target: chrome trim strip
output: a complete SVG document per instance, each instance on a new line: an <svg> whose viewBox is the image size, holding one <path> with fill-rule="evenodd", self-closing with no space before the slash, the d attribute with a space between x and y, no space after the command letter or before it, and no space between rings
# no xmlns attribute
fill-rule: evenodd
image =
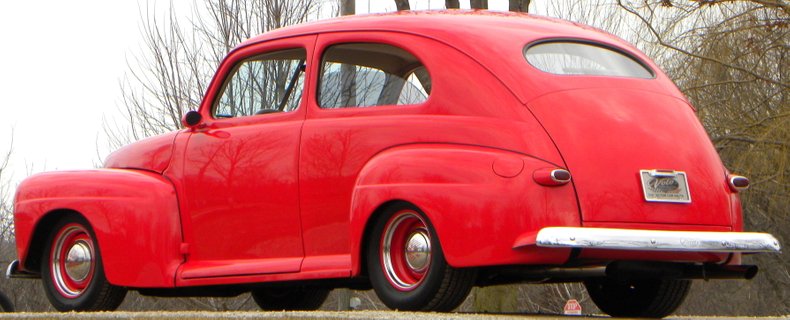
<svg viewBox="0 0 790 320"><path fill-rule="evenodd" d="M737 232L677 231L600 228L568 227L548 227L540 230L536 239L537 246L544 247L585 248L649 251L680 251L703 252L740 252L744 253L757 252L781 252L781 247L778 240L769 233Z"/></svg>
<svg viewBox="0 0 790 320"><path fill-rule="evenodd" d="M749 187L749 179L743 176L737 175L731 175L728 181L729 185L733 190L740 191L747 190ZM738 187L734 184L735 179L741 179L739 178L746 179L747 181L747 186L745 187Z"/></svg>
<svg viewBox="0 0 790 320"><path fill-rule="evenodd" d="M6 270L5 278L9 279L14 278L32 279L36 279L40 278L40 275L33 273L24 272L19 270L19 261L14 259L9 265Z"/></svg>
<svg viewBox="0 0 790 320"><path fill-rule="evenodd" d="M550 172L550 176L553 181L558 183L565 184L571 181L572 177L569 171L562 169L555 169ZM555 176L556 172L559 172L557 171L562 171L566 173L567 173L570 178L566 180L558 179Z"/></svg>
<svg viewBox="0 0 790 320"><path fill-rule="evenodd" d="M11 262L7 268L5 276L8 279L12 278L12 276L15 272L18 266L19 262L18 260L15 260Z"/></svg>

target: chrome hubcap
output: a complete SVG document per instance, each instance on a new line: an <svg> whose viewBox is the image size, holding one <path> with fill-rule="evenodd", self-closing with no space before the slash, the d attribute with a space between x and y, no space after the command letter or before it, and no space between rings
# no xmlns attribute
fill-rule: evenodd
<svg viewBox="0 0 790 320"><path fill-rule="evenodd" d="M92 279L95 267L95 254L93 241L88 231L82 226L76 223L65 226L57 235L50 254L51 278L55 288L62 296L71 299L80 297L88 286Z"/></svg>
<svg viewBox="0 0 790 320"><path fill-rule="evenodd" d="M84 241L78 241L70 248L65 259L64 268L67 275L72 279L76 281L81 281L86 279L89 274L91 266L92 258L89 245Z"/></svg>
<svg viewBox="0 0 790 320"><path fill-rule="evenodd" d="M410 210L404 210L394 215L387 223L382 236L380 254L382 268L387 279L394 288L401 291L412 291L420 285L429 271L431 263L431 237L426 223L420 215Z"/></svg>
<svg viewBox="0 0 790 320"><path fill-rule="evenodd" d="M427 267L430 260L430 242L429 237L425 234L425 230L421 229L411 234L407 241L406 249L405 251L406 261L408 265L413 271L418 272L424 271Z"/></svg>

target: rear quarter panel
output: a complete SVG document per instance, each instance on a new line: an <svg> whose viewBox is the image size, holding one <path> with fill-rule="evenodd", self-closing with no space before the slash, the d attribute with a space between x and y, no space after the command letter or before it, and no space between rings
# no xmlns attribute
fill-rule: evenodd
<svg viewBox="0 0 790 320"><path fill-rule="evenodd" d="M389 200L402 200L414 204L426 214L436 230L448 263L455 267L464 267L509 264L557 264L565 262L569 254L568 250L545 249L517 242L525 236L535 233L545 226L580 225L580 219L572 185L552 187L540 186L532 180L532 173L538 169L555 167L547 162L517 153L484 147L445 144L441 145L417 144L392 148L377 155L367 163L360 173L354 192L351 214L352 238L363 240L355 242L354 250L359 252L366 243L363 234L367 224L377 217L370 215Z"/></svg>

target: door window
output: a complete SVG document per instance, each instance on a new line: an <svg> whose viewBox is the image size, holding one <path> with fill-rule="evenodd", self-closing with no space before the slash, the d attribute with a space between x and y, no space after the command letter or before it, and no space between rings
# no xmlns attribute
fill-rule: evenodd
<svg viewBox="0 0 790 320"><path fill-rule="evenodd" d="M215 118L228 118L280 112L289 112L297 109L301 101L304 82L304 64L307 52L303 49L291 49L257 56L243 61L235 69L224 85L220 98L216 101L213 114Z"/></svg>

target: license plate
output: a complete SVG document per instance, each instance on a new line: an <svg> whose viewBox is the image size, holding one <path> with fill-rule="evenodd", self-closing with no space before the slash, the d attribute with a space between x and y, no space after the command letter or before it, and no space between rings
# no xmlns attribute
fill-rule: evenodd
<svg viewBox="0 0 790 320"><path fill-rule="evenodd" d="M691 201L686 173L681 171L661 170L640 170L641 183L644 194L645 200L649 202L662 202L685 203L690 203Z"/></svg>

